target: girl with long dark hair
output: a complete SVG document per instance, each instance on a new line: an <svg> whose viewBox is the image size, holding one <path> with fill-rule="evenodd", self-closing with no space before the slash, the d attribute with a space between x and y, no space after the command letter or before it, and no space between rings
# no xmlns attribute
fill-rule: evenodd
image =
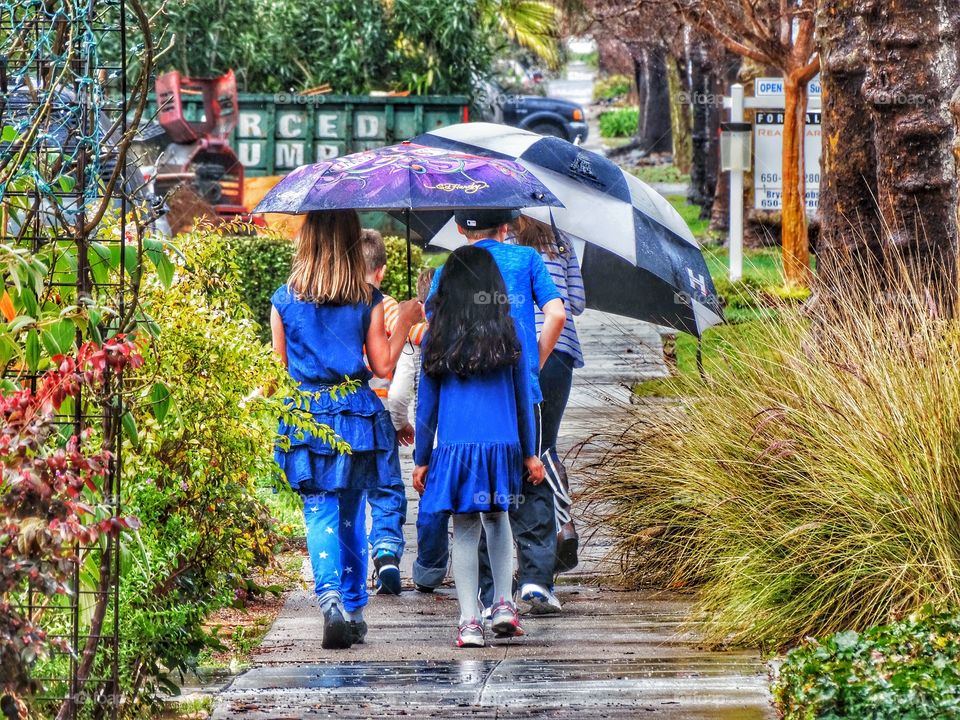
<svg viewBox="0 0 960 720"><path fill-rule="evenodd" d="M436 291L429 301L430 325L424 346L416 419L414 488L422 494L421 512L453 514L453 574L460 606L457 643L461 647L481 647L485 644L478 600L479 539L482 526L486 535L497 601L491 611L492 630L498 637L522 634L511 587L513 543L508 510L520 500L524 468L535 482L543 479L543 466L537 456L528 367L521 361L521 347L510 311L506 285L490 252L470 245L455 251L446 263Z"/></svg>

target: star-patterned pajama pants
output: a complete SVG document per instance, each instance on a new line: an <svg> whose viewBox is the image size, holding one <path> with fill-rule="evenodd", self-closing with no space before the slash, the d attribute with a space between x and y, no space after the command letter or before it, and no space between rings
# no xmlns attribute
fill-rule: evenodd
<svg viewBox="0 0 960 720"><path fill-rule="evenodd" d="M367 540L365 522L365 490L341 490L340 491L303 494L307 546L315 581L315 592L322 606L339 596L346 612L353 612L367 605L368 597L365 581L367 573Z"/></svg>

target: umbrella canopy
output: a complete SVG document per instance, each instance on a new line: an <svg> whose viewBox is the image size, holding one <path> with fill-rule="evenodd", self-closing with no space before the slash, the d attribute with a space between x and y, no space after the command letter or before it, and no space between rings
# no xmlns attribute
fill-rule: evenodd
<svg viewBox="0 0 960 720"><path fill-rule="evenodd" d="M647 321L699 335L708 327L723 321L719 300L701 251L687 225L673 207L654 190L602 156L561 139L491 123L467 123L440 128L413 139L416 143L484 155L501 160L514 160L535 173L562 203L563 208L525 207L523 214L551 224L573 245L580 260L588 307ZM454 248L465 242L448 216L419 212L414 219L413 229L439 247Z"/></svg>
<svg viewBox="0 0 960 720"><path fill-rule="evenodd" d="M560 200L526 167L509 159L484 157L451 150L414 144L408 142L355 153L331 160L297 168L280 181L257 205L253 212L300 213L317 210L351 209L366 210L445 210L448 219L453 210L460 208L509 208L539 206L561 206Z"/></svg>

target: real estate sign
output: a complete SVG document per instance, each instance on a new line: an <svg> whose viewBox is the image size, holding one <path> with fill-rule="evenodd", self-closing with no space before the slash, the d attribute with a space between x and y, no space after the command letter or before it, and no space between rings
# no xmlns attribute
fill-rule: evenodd
<svg viewBox="0 0 960 720"><path fill-rule="evenodd" d="M783 130L784 112L782 108L783 78L757 78L755 82L755 98L770 98L772 105L776 104L779 109L756 109L754 117L753 153L754 207L760 210L782 210L782 174ZM821 112L806 112L804 145L805 203L808 213L816 212L819 199L821 140ZM815 97L820 95L820 85L818 76L808 86L809 96Z"/></svg>

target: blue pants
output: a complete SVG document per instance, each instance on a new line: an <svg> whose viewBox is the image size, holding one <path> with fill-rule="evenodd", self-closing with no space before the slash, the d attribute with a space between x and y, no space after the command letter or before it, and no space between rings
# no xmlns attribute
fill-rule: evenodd
<svg viewBox="0 0 960 720"><path fill-rule="evenodd" d="M339 490L341 491L303 494L307 546L315 581L315 592L322 603L336 594L340 595L346 612L353 612L365 606L368 600L366 585L367 563L367 542L365 526L365 493L361 490Z"/></svg>
<svg viewBox="0 0 960 720"><path fill-rule="evenodd" d="M390 476L387 480L387 484L367 491L367 501L370 505L372 525L369 539L374 557L381 551L386 551L401 559L405 545L403 531L407 513L407 502L400 464L398 446L395 440L389 456Z"/></svg>
<svg viewBox="0 0 960 720"><path fill-rule="evenodd" d="M447 571L449 556L449 540L448 529L450 513L430 513L420 511L417 520L417 557L413 565L413 579L415 584L430 588L436 588L442 583Z"/></svg>

